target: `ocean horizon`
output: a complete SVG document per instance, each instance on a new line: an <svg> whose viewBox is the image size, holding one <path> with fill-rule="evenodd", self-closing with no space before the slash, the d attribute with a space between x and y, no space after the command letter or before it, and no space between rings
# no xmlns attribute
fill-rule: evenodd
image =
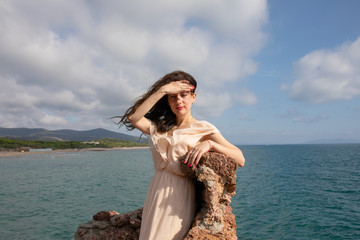
<svg viewBox="0 0 360 240"><path fill-rule="evenodd" d="M237 223L237 234L239 239L360 239L360 144L344 144L282 145L248 145L240 146L246 159L245 167L237 169L237 188L231 204ZM0 156L0 181L1 185L0 196L0 235L2 239L37 239L73 239L78 225L91 220L93 215L100 211L111 210L123 213L142 207L148 186L154 173L151 152L147 149L121 149L109 151L91 151L47 153L7 157Z"/></svg>

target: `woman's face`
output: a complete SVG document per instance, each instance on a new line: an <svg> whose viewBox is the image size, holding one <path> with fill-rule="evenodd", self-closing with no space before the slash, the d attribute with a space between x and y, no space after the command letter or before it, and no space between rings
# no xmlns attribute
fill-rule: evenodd
<svg viewBox="0 0 360 240"><path fill-rule="evenodd" d="M192 104L195 102L196 97L196 93L187 92L186 90L186 92L182 92L177 94L169 94L168 97L168 102L171 109L177 117L178 116L182 116L188 114L186 113L190 113Z"/></svg>

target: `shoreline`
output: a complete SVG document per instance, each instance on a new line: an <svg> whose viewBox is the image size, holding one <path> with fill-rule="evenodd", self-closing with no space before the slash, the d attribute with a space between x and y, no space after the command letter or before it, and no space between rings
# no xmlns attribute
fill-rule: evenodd
<svg viewBox="0 0 360 240"><path fill-rule="evenodd" d="M125 147L105 148L94 148L74 149L60 149L48 151L21 152L17 151L1 151L0 154L0 158L3 157L23 156L27 155L42 154L46 154L65 153L73 152L92 151L105 151L118 150L137 149L148 149L149 147L150 146L146 146L142 147Z"/></svg>

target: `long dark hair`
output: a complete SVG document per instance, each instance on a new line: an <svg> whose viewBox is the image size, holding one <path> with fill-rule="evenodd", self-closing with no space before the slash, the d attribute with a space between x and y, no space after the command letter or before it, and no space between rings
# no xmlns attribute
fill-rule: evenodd
<svg viewBox="0 0 360 240"><path fill-rule="evenodd" d="M125 125L129 132L135 128L128 119L144 101L157 91L163 86L171 82L177 81L186 80L195 87L192 91L193 94L197 86L197 83L193 76L185 72L181 71L174 71L174 72L167 74L152 85L145 94L136 101L134 105L129 108L125 111L124 115L120 116L116 116L112 118L120 118L119 125ZM166 132L170 130L176 123L176 115L172 111L168 103L168 98L166 94L152 107L150 111L145 114L145 117L156 124L158 132Z"/></svg>

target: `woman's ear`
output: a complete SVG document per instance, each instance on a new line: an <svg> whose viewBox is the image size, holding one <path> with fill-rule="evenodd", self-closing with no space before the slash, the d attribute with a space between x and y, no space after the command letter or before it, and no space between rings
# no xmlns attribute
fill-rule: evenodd
<svg viewBox="0 0 360 240"><path fill-rule="evenodd" d="M196 99L197 95L198 94L194 93L192 95L192 103L194 103Z"/></svg>

